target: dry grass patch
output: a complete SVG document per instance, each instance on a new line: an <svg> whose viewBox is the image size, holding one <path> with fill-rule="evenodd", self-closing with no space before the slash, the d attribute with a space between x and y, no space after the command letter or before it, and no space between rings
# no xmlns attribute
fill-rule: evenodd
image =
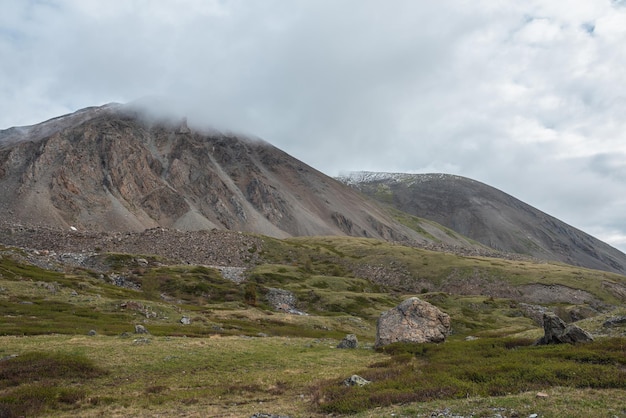
<svg viewBox="0 0 626 418"><path fill-rule="evenodd" d="M311 414L309 388L315 381L345 377L373 362L380 361L387 356L366 349L348 350L336 350L337 340L296 338L261 338L239 337L189 338L148 337L146 342L136 343L133 338L104 337L74 337L57 335L53 336L35 336L26 338L0 337L1 356L44 350L59 356L79 356L93 362L95 366L107 370L109 374L84 382L85 397L75 405L74 415L87 416L148 416L152 415L227 416L247 416L270 409L274 413L307 416ZM64 416L64 411L52 411L52 415ZM62 385L70 382L62 378L58 381Z"/></svg>

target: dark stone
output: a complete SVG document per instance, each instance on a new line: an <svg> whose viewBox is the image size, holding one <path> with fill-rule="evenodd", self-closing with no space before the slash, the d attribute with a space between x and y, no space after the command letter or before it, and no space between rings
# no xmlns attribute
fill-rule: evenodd
<svg viewBox="0 0 626 418"><path fill-rule="evenodd" d="M613 317L608 319L603 323L603 327L607 328L612 327L620 326L622 325L626 325L626 316L619 316L617 317Z"/></svg>
<svg viewBox="0 0 626 418"><path fill-rule="evenodd" d="M353 334L347 334L337 346L337 348L342 349L356 349L358 346L358 341L357 337Z"/></svg>
<svg viewBox="0 0 626 418"><path fill-rule="evenodd" d="M593 341L593 337L587 332L577 326L572 324L568 325L556 315L552 313L544 313L543 320L544 336L535 343L538 345L559 344L566 343L572 344Z"/></svg>

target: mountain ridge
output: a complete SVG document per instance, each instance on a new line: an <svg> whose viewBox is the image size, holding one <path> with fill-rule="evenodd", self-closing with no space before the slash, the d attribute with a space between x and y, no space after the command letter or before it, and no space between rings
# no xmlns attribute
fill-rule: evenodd
<svg viewBox="0 0 626 418"><path fill-rule="evenodd" d="M99 232L137 232L159 227L187 231L216 229L265 235L275 237L339 235L373 238L444 250L455 248L458 253L473 254L495 251L626 274L626 255L598 240L502 192L474 180L446 174L415 175L403 173L364 173L334 180L261 139L208 129L189 128L186 118L149 113L136 104L110 104L85 109L31 126L12 128L0 132L0 222Z"/></svg>
<svg viewBox="0 0 626 418"><path fill-rule="evenodd" d="M626 255L617 249L578 229L502 191L473 179L455 175L435 173L422 174L354 172L337 177L340 181L381 202L409 214L434 221L496 250L527 255L533 257L563 262L569 264L601 269L626 274Z"/></svg>

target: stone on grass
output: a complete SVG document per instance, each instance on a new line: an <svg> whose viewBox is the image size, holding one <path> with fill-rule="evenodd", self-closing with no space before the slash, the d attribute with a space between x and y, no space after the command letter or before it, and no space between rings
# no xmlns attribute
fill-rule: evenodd
<svg viewBox="0 0 626 418"><path fill-rule="evenodd" d="M96 331L92 329L93 330L88 331L87 335L90 336L96 336L97 334L97 332Z"/></svg>
<svg viewBox="0 0 626 418"><path fill-rule="evenodd" d="M148 330L142 325L138 324L136 325L135 326L135 334L149 334Z"/></svg>
<svg viewBox="0 0 626 418"><path fill-rule="evenodd" d="M379 347L398 342L425 343L432 342L436 343L445 341L446 337L450 332L450 319L449 315L443 312L433 305L416 297L412 297L404 301L396 307L382 314L379 318L377 324L377 330L375 347Z"/></svg>
<svg viewBox="0 0 626 418"><path fill-rule="evenodd" d="M566 343L573 344L593 341L593 336L576 325L571 324L567 325L563 320L553 313L544 313L543 320L544 336L535 342L537 345L560 344Z"/></svg>
<svg viewBox="0 0 626 418"><path fill-rule="evenodd" d="M358 341L357 337L353 334L347 334L337 346L337 348L342 349L354 349L358 347Z"/></svg>
<svg viewBox="0 0 626 418"><path fill-rule="evenodd" d="M353 375L341 382L345 386L364 386L370 383L372 383L371 382L357 375Z"/></svg>
<svg viewBox="0 0 626 418"><path fill-rule="evenodd" d="M626 316L618 316L616 317L612 317L608 319L604 322L602 326L606 328L613 327L617 327L622 325L626 325Z"/></svg>

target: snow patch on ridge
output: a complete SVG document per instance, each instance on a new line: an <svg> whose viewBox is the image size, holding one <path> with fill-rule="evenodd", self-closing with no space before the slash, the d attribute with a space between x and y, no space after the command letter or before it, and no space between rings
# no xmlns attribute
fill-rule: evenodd
<svg viewBox="0 0 626 418"><path fill-rule="evenodd" d="M355 186L364 183L368 183L384 181L392 181L398 183L405 183L409 186L413 184L436 180L453 179L463 179L462 177L454 175L441 173L429 173L421 174L380 172L360 171L351 171L353 172L341 173L336 179L350 186Z"/></svg>

